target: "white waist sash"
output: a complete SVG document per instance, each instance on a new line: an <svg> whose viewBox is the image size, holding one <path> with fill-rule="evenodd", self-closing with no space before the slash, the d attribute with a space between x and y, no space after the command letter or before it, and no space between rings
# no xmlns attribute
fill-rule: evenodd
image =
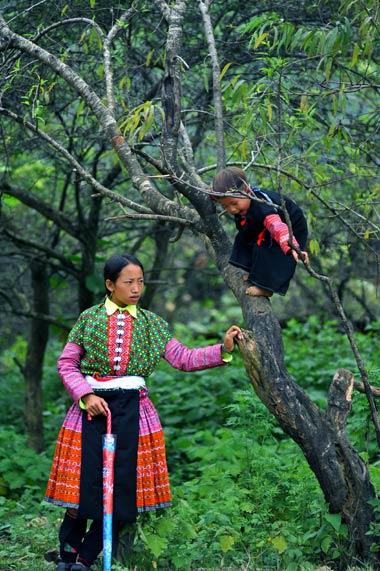
<svg viewBox="0 0 380 571"><path fill-rule="evenodd" d="M139 376L126 376L114 377L113 379L105 381L100 381L89 375L85 376L86 381L90 384L93 389L141 389L146 388L145 379Z"/></svg>

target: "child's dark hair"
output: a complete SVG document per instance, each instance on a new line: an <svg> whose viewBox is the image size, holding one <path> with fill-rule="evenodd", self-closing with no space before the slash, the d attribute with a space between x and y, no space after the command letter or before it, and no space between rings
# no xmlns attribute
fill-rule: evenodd
<svg viewBox="0 0 380 571"><path fill-rule="evenodd" d="M108 279L115 283L120 274L124 267L130 265L135 265L140 267L144 274L144 268L142 264L138 258L131 254L127 253L123 253L121 254L115 254L110 257L105 263L103 272L104 278L104 283ZM107 295L110 291L106 288Z"/></svg>
<svg viewBox="0 0 380 571"><path fill-rule="evenodd" d="M231 167L222 170L214 177L212 185L212 197L214 200L218 198L218 195L224 195L228 193L234 193L234 191L241 191L244 185L248 185L248 182L245 173L241 168L237 167Z"/></svg>

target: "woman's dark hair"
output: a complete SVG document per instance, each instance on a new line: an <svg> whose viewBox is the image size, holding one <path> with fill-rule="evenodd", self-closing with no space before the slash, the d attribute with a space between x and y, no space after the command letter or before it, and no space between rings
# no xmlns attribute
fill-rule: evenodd
<svg viewBox="0 0 380 571"><path fill-rule="evenodd" d="M219 194L225 195L224 194L230 193L241 190L244 185L249 185L244 171L237 167L231 167L226 169L222 170L214 177L212 185L212 198L217 199Z"/></svg>
<svg viewBox="0 0 380 571"><path fill-rule="evenodd" d="M142 264L138 258L131 254L127 253L121 254L115 254L110 257L105 263L103 272L104 278L104 283L108 279L115 283L124 267L130 265L135 265L140 267L144 274L144 268ZM106 289L107 293L110 291Z"/></svg>

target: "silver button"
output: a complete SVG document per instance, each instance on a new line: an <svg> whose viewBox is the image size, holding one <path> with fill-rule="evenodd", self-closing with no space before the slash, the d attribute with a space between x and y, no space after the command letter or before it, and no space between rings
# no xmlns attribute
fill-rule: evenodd
<svg viewBox="0 0 380 571"><path fill-rule="evenodd" d="M114 366L114 370L116 371L120 369L121 367L119 365L115 365L117 366Z"/></svg>
<svg viewBox="0 0 380 571"><path fill-rule="evenodd" d="M112 360L117 361L121 361L121 357L119 356L117 356Z"/></svg>
<svg viewBox="0 0 380 571"><path fill-rule="evenodd" d="M118 336L119 335L123 335L124 334L124 330L122 329L118 330L117 331Z"/></svg>

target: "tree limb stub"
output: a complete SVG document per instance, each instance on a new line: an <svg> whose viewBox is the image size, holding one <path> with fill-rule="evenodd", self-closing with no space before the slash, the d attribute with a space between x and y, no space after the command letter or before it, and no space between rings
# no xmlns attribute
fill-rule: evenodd
<svg viewBox="0 0 380 571"><path fill-rule="evenodd" d="M328 403L326 414L329 421L338 431L343 431L346 427L347 418L352 408L352 395L354 384L354 375L350 371L343 369L338 369L335 374L329 390Z"/></svg>
<svg viewBox="0 0 380 571"><path fill-rule="evenodd" d="M278 342L275 334L271 339L263 341L266 336L264 329L269 326L268 313L263 312L261 317L257 318L254 327L255 331L243 331L243 339L238 342L249 377L257 394L270 411L275 415L284 431L299 444L311 468L317 477L332 513L341 513L345 522L349 525L358 552L368 555L370 546L375 539L366 534L374 513L368 503L375 495L365 464L349 443L346 435L345 424L351 405L351 398L353 383L353 375L349 371L337 370L330 393L328 412L324 413L313 403L307 395L291 378L282 367L282 359L278 357L278 348L269 344Z"/></svg>

